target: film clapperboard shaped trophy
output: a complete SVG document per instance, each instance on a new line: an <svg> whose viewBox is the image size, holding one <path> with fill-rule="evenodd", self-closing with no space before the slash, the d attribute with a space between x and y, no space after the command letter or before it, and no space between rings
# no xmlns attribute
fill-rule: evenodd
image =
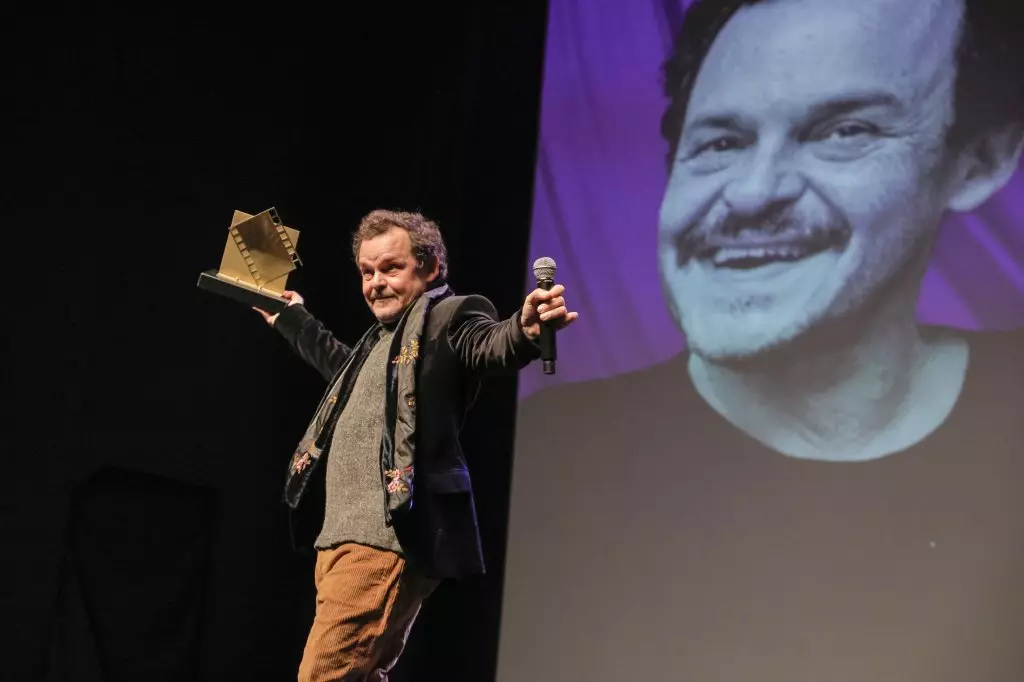
<svg viewBox="0 0 1024 682"><path fill-rule="evenodd" d="M201 289L230 298L250 306L257 307L271 313L278 313L285 308L288 300L281 296L285 289L288 275L302 264L295 249L300 231L283 225L275 207L254 215L235 210L219 269L205 271L200 274L197 286Z"/></svg>

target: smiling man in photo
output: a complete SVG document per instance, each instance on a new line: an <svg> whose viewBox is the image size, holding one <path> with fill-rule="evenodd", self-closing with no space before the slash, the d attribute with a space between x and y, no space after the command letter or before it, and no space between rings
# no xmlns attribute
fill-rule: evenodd
<svg viewBox="0 0 1024 682"><path fill-rule="evenodd" d="M659 215L656 263L670 311L686 337L686 352L641 371L537 392L520 405L503 634L503 680L522 679L541 668L546 679L825 680L986 681L1024 676L1019 634L1024 628L1024 524L1020 488L1024 470L1024 335L1020 329L976 331L921 325L916 318L918 295L939 226L949 212L974 212L1002 189L1018 169L1024 140L1024 66L1012 6L974 0L701 0L688 9L663 75L668 107L662 120L669 171ZM1010 236L999 248L1019 254ZM633 289L639 312L647 292Z"/></svg>
<svg viewBox="0 0 1024 682"><path fill-rule="evenodd" d="M966 12L982 13L977 3L948 0L917 2L815 0L743 3L720 31L696 73L686 72L678 54L668 71L683 80L664 122L674 154L661 213L659 263L667 296L692 353L688 371L698 392L723 416L773 449L799 458L868 459L898 452L921 440L947 417L959 395L971 360L970 344L963 336L919 329L914 319L917 295L935 233L946 210L972 211L998 191L1016 170L1022 147L1022 110L1012 100L977 122L968 110L990 103L968 96L982 86L966 57L957 65ZM691 27L717 3L694 9Z"/></svg>

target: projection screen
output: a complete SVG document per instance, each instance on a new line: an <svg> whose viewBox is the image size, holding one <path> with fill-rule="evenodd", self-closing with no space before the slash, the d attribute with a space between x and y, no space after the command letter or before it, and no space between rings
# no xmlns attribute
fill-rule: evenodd
<svg viewBox="0 0 1024 682"><path fill-rule="evenodd" d="M558 334L559 372L551 378L534 366L522 373L498 680L877 681L1024 680L1024 176L1020 164L1024 124L1024 37L1018 4L967 0L675 0L550 0L530 257L552 256L578 323Z"/></svg>

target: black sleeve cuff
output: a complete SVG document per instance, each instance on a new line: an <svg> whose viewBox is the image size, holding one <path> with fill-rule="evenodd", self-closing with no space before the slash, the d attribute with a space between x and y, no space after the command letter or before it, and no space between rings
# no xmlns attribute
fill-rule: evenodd
<svg viewBox="0 0 1024 682"><path fill-rule="evenodd" d="M302 304L289 305L280 313L275 321L274 327L290 344L294 346L299 336L308 324L312 323L315 319Z"/></svg>

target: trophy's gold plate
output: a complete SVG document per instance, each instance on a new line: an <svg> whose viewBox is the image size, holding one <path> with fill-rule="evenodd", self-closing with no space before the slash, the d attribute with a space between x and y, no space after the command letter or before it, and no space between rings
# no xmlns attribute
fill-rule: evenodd
<svg viewBox="0 0 1024 682"><path fill-rule="evenodd" d="M235 210L217 277L232 283L239 284L275 296L280 296L285 291L288 274L302 264L295 249L299 238L299 231L282 224L276 210L272 208L255 215Z"/></svg>

